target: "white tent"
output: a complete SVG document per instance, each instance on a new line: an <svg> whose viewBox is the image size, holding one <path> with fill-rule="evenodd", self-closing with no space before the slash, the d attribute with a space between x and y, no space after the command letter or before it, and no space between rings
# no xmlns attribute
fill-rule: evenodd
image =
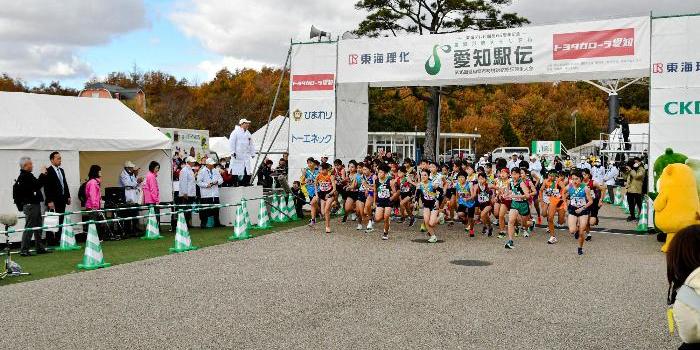
<svg viewBox="0 0 700 350"><path fill-rule="evenodd" d="M95 164L102 166L103 188L117 186L119 176L125 161L130 160L143 169L139 175L145 175L149 162L155 160L161 164L159 179L161 201L172 201L172 168L170 164L170 139L116 99L85 98L19 93L0 92L0 118L3 126L0 130L0 163L4 170L0 175L0 213L17 211L12 199L12 185L19 172L18 159L23 156L30 156L34 161L34 173L38 176L42 166L49 166L49 154L53 151L61 151L63 160L63 165L73 200L70 210L80 210L77 194L80 183L87 175L90 165Z"/></svg>
<svg viewBox="0 0 700 350"><path fill-rule="evenodd" d="M257 152L267 152L270 145L272 146L269 150L269 152L288 152L289 128L289 119L284 116L278 116L271 120L269 124L263 125L252 134L252 139ZM275 162L281 158L281 154L271 154L267 157ZM268 129L264 144L263 143L263 138L265 135L265 128L269 128ZM279 135L277 133L279 129Z"/></svg>
<svg viewBox="0 0 700 350"><path fill-rule="evenodd" d="M230 151L229 141L227 137L209 137L209 150L215 152L219 158L225 158L231 156L231 149Z"/></svg>

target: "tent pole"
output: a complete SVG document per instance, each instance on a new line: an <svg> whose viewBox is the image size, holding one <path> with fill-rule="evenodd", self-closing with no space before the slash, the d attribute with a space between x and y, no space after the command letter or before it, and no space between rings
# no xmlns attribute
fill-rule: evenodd
<svg viewBox="0 0 700 350"><path fill-rule="evenodd" d="M266 126L261 145L260 144L261 150L264 146L264 142L265 142L272 116L275 110L277 101L280 93L282 83L286 74L288 67L290 59L291 54L292 46L290 45L280 77L276 91L275 97L274 97L271 109ZM261 153L258 152L254 165L253 169L254 174L250 182L253 183L257 174L257 170L260 158Z"/></svg>

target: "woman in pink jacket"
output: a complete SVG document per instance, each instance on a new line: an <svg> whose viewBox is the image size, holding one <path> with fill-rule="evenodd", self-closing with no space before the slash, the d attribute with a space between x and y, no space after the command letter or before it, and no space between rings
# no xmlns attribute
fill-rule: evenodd
<svg viewBox="0 0 700 350"><path fill-rule="evenodd" d="M155 161L151 161L149 165L149 170L142 188L144 197L143 205L154 205L160 203L159 194L159 190L158 186L157 175L160 169L159 163Z"/></svg>
<svg viewBox="0 0 700 350"><path fill-rule="evenodd" d="M89 220L98 221L104 219L104 215L101 215L101 192L101 167L97 165L91 165L88 175L88 181L85 186L85 210L93 210L86 215ZM99 235L102 240L102 225L99 223L96 227ZM84 228L85 232L87 232L87 227Z"/></svg>

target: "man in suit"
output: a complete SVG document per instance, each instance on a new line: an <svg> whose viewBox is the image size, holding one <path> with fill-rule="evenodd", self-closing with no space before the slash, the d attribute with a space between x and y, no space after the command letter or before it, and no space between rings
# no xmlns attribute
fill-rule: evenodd
<svg viewBox="0 0 700 350"><path fill-rule="evenodd" d="M45 202L48 210L53 210L58 213L62 214L66 211L66 206L71 204L71 198L64 170L61 168L62 158L59 152L55 151L50 154L50 159L51 165L47 168L45 184L44 186ZM50 246L58 245L62 228L57 233L47 232L47 244ZM63 224L64 215L59 216L59 223Z"/></svg>

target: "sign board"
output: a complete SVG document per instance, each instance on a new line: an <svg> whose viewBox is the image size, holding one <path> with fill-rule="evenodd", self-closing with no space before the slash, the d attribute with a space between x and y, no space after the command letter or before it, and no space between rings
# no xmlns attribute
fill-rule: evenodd
<svg viewBox="0 0 700 350"><path fill-rule="evenodd" d="M653 23L651 61L650 133L650 163L652 167L656 159L663 154L666 148L671 148L676 152L684 154L691 158L700 159L700 145L697 140L700 133L700 57L697 52L700 45L700 16L685 16L655 19ZM651 182L649 189L655 188ZM649 181L653 181L652 175Z"/></svg>
<svg viewBox="0 0 700 350"><path fill-rule="evenodd" d="M290 99L289 110L290 114L289 131L289 182L296 180L300 177L302 169L306 167L306 159L311 156L317 159L323 154L333 160L334 156L336 133L336 66L337 46L335 42L324 43L296 44L292 46L290 85Z"/></svg>
<svg viewBox="0 0 700 350"><path fill-rule="evenodd" d="M624 78L648 76L650 41L650 17L635 17L597 21L481 31L472 31L434 35L419 35L370 39L341 40L338 44L338 83L367 82L374 86L459 85L601 79Z"/></svg>
<svg viewBox="0 0 700 350"><path fill-rule="evenodd" d="M561 155L561 141L532 141L531 146L531 153L539 155Z"/></svg>
<svg viewBox="0 0 700 350"><path fill-rule="evenodd" d="M170 139L172 140L172 146L171 150L172 158L172 166L174 171L176 170L179 164L183 163L188 156L192 156L198 161L209 155L209 130L200 130L169 128L163 128L159 127L158 129Z"/></svg>

